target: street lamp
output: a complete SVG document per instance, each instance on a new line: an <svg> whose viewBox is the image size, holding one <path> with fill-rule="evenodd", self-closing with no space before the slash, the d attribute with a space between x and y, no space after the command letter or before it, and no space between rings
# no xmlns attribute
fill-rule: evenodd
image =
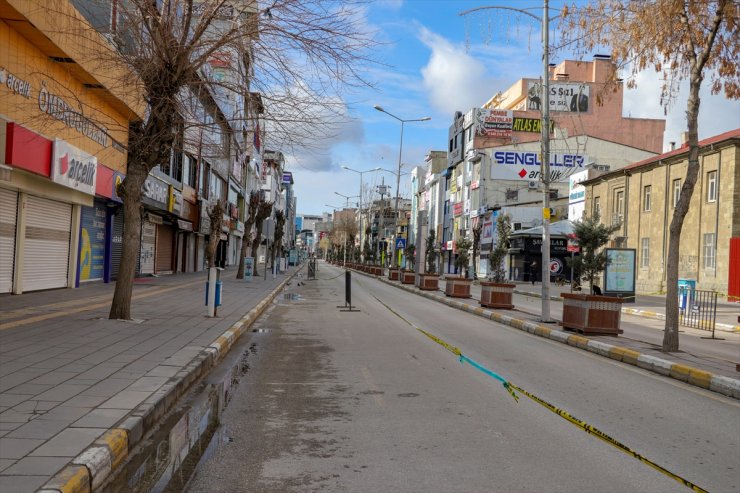
<svg viewBox="0 0 740 493"><path fill-rule="evenodd" d="M359 196L347 196L338 192L334 192L335 194L344 198L345 198L345 209L349 208L350 201L349 200L350 198L354 198L358 197L359 199ZM344 247L344 260L346 266L346 251L347 247L346 234L346 228L343 228L343 232L344 240L343 239Z"/></svg>
<svg viewBox="0 0 740 493"><path fill-rule="evenodd" d="M356 170L348 167L342 164L341 168L350 171L360 174L360 191L359 198L360 232L360 243L361 259L364 260L362 251L363 247L363 235L364 231L363 229L362 206L363 180L363 173L379 171L383 168L377 167L369 170L361 171Z"/></svg>
<svg viewBox="0 0 740 493"><path fill-rule="evenodd" d="M374 105L374 109L384 113L401 122L399 153L398 165L397 182L394 212L394 237L397 230L399 194L402 159L403 137L404 124L408 122L422 122L431 120L431 117L424 117L413 119L403 119L398 117L387 111L378 105ZM396 241L394 241L393 252L395 262L397 255Z"/></svg>
<svg viewBox="0 0 740 493"><path fill-rule="evenodd" d="M476 11L490 9L499 9L515 11L526 15L540 22L542 27L543 72L542 99L541 153L542 157L541 171L540 175L543 183L543 234L541 252L542 291L541 300L541 322L553 322L550 316L550 273L549 269L550 259L550 169L549 163L550 155L550 118L549 113L550 109L549 72L549 0L543 0L543 14L541 18L524 9L502 6L488 6L478 7L459 13L463 16Z"/></svg>

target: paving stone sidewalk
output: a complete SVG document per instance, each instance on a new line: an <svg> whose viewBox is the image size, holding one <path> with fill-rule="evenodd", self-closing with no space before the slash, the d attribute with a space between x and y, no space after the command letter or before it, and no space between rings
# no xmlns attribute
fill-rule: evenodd
<svg viewBox="0 0 740 493"><path fill-rule="evenodd" d="M204 304L206 274L202 272L140 279L135 285L132 313L135 321L116 321L106 319L114 286L102 284L90 285L74 290L59 290L0 297L0 489L3 493L32 492L41 487L71 460L176 376L208 346L297 270L292 267L287 273L244 281L235 280L235 268L222 272L223 299L216 318L208 318Z"/></svg>

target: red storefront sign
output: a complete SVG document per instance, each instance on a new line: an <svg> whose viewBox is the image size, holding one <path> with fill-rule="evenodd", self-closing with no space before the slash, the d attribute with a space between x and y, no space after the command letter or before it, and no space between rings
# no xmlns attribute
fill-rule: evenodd
<svg viewBox="0 0 740 493"><path fill-rule="evenodd" d="M463 214L464 207L464 203L463 202L459 202L454 204L453 205L453 212L454 216L458 216Z"/></svg>
<svg viewBox="0 0 740 493"><path fill-rule="evenodd" d="M15 123L7 123L6 140L6 151L5 162L9 165L21 169L46 177L50 177L53 142Z"/></svg>

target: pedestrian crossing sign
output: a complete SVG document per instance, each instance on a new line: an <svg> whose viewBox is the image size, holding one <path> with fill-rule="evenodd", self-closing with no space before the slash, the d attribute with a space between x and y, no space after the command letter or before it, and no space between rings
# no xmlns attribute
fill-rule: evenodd
<svg viewBox="0 0 740 493"><path fill-rule="evenodd" d="M395 240L397 241L396 242L395 246L397 250L400 249L404 249L406 245L406 239L404 238L399 238Z"/></svg>

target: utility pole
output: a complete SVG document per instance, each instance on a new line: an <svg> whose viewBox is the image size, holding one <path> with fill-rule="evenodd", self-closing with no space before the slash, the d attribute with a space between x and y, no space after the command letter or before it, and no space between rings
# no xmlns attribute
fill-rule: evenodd
<svg viewBox="0 0 740 493"><path fill-rule="evenodd" d="M376 250L378 258L382 260L380 248L381 236L384 231L384 221L385 211L384 196L388 194L389 186L384 184L384 177L381 177L381 184L377 186L377 190L380 196L381 196L380 209L379 225L378 238L376 245Z"/></svg>

